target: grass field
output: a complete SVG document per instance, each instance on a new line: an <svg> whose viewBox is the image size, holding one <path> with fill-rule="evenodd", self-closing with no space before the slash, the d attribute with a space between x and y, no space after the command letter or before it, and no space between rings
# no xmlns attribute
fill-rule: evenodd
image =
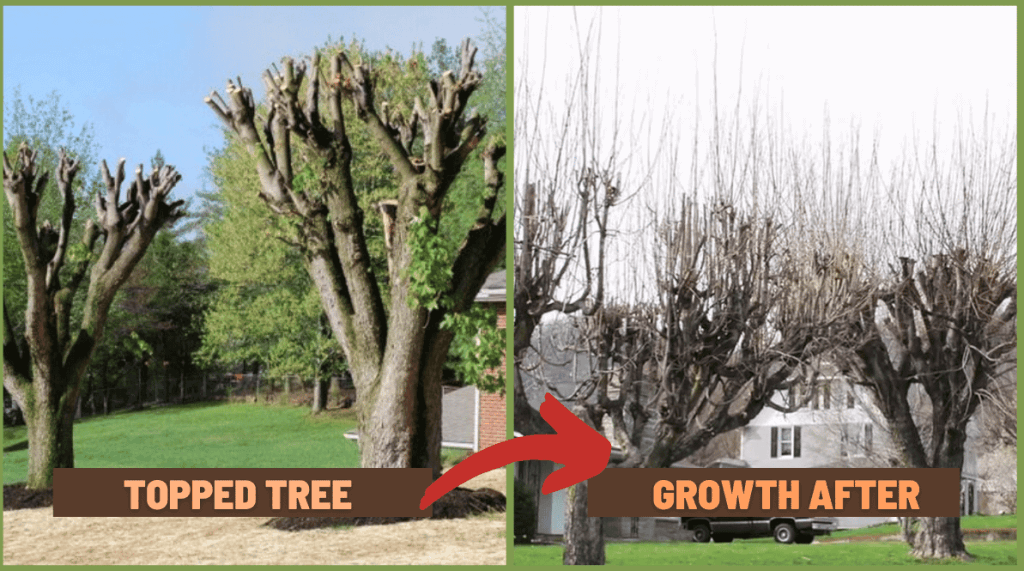
<svg viewBox="0 0 1024 571"><path fill-rule="evenodd" d="M908 554L908 545L898 542L858 542L831 544L790 545L741 541L728 544L703 544L683 542L665 543L606 543L607 565L857 565L909 565L921 563ZM1017 543L1013 541L969 542L966 549L976 558L975 563L1016 565L1017 561ZM561 565L562 546L514 546L513 565ZM941 563L960 564L960 561L942 561Z"/></svg>
<svg viewBox="0 0 1024 571"><path fill-rule="evenodd" d="M1016 514L1011 515L993 516L975 515L961 517L961 529L1017 529L1017 523ZM881 535L896 535L900 533L897 523L833 532L829 537L835 539L864 536Z"/></svg>
<svg viewBox="0 0 1024 571"><path fill-rule="evenodd" d="M88 418L75 424L75 467L218 468L262 468L281 467L324 468L359 467L358 444L343 437L344 432L356 426L354 411L311 417L307 408L220 403L198 403ZM3 476L5 484L25 481L27 477L26 427L4 428Z"/></svg>
<svg viewBox="0 0 1024 571"><path fill-rule="evenodd" d="M896 541L863 541L840 543L817 543L810 545L779 545L771 538L758 538L726 544L678 542L656 543L650 542L606 543L607 565L682 565L686 564L717 565L867 565L873 564L888 565L915 564L920 562L908 555L909 549L906 544ZM967 549L981 564L1017 564L1017 541L996 541L992 542L967 542ZM562 546L536 546L516 545L514 549L514 565L560 565L563 551ZM974 515L961 518L961 529L1017 529L1017 515L989 516ZM897 535L899 531L896 523L834 532L825 541L855 537L886 535Z"/></svg>

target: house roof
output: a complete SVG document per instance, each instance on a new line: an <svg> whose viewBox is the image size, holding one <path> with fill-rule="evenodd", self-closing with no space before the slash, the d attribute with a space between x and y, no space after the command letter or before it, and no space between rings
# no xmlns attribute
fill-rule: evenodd
<svg viewBox="0 0 1024 571"><path fill-rule="evenodd" d="M474 301L486 303L506 302L506 270L503 269L492 273L488 276L483 286L476 296Z"/></svg>

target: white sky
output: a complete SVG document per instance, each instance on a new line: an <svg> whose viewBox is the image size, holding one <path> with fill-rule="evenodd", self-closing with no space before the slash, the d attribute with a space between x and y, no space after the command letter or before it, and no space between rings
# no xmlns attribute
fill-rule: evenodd
<svg viewBox="0 0 1024 571"><path fill-rule="evenodd" d="M656 110L668 102L676 109L699 103L708 106L717 33L720 100L734 101L741 68L744 93L751 94L760 86L763 98L773 109L784 100L785 119L795 133L820 133L823 112L827 104L834 127L848 132L851 118L857 120L866 139L877 129L886 146L899 146L915 130L930 135L934 115L942 130L954 122L958 108L965 114L981 113L987 101L991 112L1016 120L1016 7L551 7L515 7L516 69L524 53L530 56L530 74L539 74L546 53L545 85L554 100L565 73L570 69L578 46L574 19L585 27L600 10L603 28L603 74L608 82L615 74L617 49L623 102Z"/></svg>
<svg viewBox="0 0 1024 571"><path fill-rule="evenodd" d="M627 123L642 115L646 126L640 140L651 142L631 145L641 163L665 146L659 130L669 124L680 157L687 157L693 134L692 119L699 113L703 131L709 126L716 52L720 109L732 117L738 87L742 81L741 113L745 113L755 95L772 121L783 121L791 139L804 140L813 148L821 148L822 118L828 108L833 145L847 141L851 130L859 130L863 158L872 139L878 137L881 168L913 147L920 151L932 141L934 125L938 130L940 144L949 140L957 123L980 125L984 112L997 120L995 127L1015 133L1017 92L1016 6L998 7L515 7L514 14L515 81L543 86L542 95L554 114L560 110L568 75L577 69L580 39L599 13L601 30L600 62L602 108L611 109L616 75L625 130L636 129ZM634 166L625 170L635 177L644 167ZM635 253L617 254L620 263ZM517 172L523 155L517 152Z"/></svg>

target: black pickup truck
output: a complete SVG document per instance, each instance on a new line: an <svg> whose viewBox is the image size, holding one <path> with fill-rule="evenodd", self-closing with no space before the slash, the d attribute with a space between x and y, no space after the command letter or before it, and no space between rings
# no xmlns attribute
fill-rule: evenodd
<svg viewBox="0 0 1024 571"><path fill-rule="evenodd" d="M707 542L711 540L726 543L738 538L774 537L776 542L787 544L794 542L804 544L811 543L816 535L828 535L837 528L837 519L828 517L683 517L680 524L693 532L693 542Z"/></svg>

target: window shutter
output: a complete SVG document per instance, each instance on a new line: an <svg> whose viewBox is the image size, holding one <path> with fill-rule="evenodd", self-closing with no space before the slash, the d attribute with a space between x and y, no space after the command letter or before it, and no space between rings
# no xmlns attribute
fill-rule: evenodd
<svg viewBox="0 0 1024 571"><path fill-rule="evenodd" d="M795 426L793 430L793 437L794 441L793 446L793 456L796 458L800 457L801 453L801 426Z"/></svg>
<svg viewBox="0 0 1024 571"><path fill-rule="evenodd" d="M864 447L866 453L870 453L872 449L872 444L873 428L871 424L866 424L864 427Z"/></svg>
<svg viewBox="0 0 1024 571"><path fill-rule="evenodd" d="M771 432L770 455L773 459L777 457L778 441L778 427L771 427Z"/></svg>

